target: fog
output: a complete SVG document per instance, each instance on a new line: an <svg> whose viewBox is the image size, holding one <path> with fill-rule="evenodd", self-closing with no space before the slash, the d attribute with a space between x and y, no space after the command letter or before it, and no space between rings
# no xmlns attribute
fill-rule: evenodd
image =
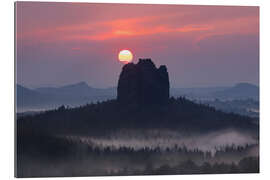
<svg viewBox="0 0 270 180"><path fill-rule="evenodd" d="M70 141L82 143L101 148L109 147L114 148L127 147L131 147L135 149L139 149L147 147L152 149L158 147L164 150L167 148L172 148L176 146L181 147L185 147L190 150L198 149L205 152L208 151L215 153L215 151L228 146L242 146L249 145L258 144L258 139L249 134L232 129L228 129L209 133L205 134L189 134L181 132L169 130L157 130L153 129L151 130L124 130L112 132L108 135L101 137L75 136L66 136ZM254 151L255 155L258 153Z"/></svg>

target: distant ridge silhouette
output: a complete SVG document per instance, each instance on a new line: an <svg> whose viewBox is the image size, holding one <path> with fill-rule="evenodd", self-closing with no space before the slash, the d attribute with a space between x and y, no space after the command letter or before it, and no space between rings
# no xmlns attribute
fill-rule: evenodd
<svg viewBox="0 0 270 180"><path fill-rule="evenodd" d="M239 83L234 86L230 88L226 89L222 91L218 91L213 94L216 97L223 99L229 98L234 99L243 99L252 98L258 100L259 100L259 87L255 85L248 83Z"/></svg>
<svg viewBox="0 0 270 180"><path fill-rule="evenodd" d="M89 86L86 82L77 82L79 83L69 84L58 87L43 87L32 89L25 87L17 83L16 90L16 94L17 108L21 110L18 111L31 111L34 109L51 109L63 105L80 106L89 103L94 103L98 101L104 101L110 99L116 99L117 95L117 87L105 88L106 89L97 88ZM239 83L234 86L215 87L195 88L170 88L170 96L177 97L184 96L193 99L199 98L207 99L211 99L215 98L224 100L241 99L253 99L257 101L259 100L259 87L255 85L248 83Z"/></svg>

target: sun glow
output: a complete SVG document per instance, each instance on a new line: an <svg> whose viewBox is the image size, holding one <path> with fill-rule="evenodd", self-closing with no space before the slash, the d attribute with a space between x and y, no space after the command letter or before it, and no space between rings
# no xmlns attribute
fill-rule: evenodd
<svg viewBox="0 0 270 180"><path fill-rule="evenodd" d="M127 63L131 62L133 58L133 56L131 52L132 51L126 50L121 50L119 53L118 58L120 62Z"/></svg>

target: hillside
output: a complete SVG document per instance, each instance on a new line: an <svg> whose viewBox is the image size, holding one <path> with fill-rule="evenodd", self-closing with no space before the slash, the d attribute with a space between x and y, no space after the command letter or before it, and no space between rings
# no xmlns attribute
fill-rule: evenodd
<svg viewBox="0 0 270 180"><path fill-rule="evenodd" d="M54 134L68 134L72 133L79 134L94 134L100 132L104 134L108 131L120 129L124 129L141 128L145 129L150 128L165 128L182 130L196 132L204 132L221 129L234 128L256 132L258 131L258 125L253 124L254 118L228 113L224 113L206 105L198 104L184 98L179 98L177 99L171 98L168 104L164 105L155 105L144 107L133 105L121 105L116 100L112 100L100 103L87 105L76 108L66 108L63 106L55 110L51 110L40 114L25 116L18 119L18 133L29 133L33 131L37 133Z"/></svg>

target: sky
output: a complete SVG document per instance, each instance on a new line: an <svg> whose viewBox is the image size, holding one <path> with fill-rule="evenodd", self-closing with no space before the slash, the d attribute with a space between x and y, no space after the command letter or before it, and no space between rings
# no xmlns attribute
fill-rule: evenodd
<svg viewBox="0 0 270 180"><path fill-rule="evenodd" d="M229 6L208 6L174 5L124 4L67 3L37 2L16 2L16 61L17 83L28 87L35 88L43 86L60 86L84 81L93 87L100 88L115 87L122 68L124 64L118 60L118 53L125 48L133 53L133 62L137 63L139 58L151 58L158 68L161 65L166 65L169 73L170 86L179 88L184 87L229 86L241 82L259 84L259 7Z"/></svg>

